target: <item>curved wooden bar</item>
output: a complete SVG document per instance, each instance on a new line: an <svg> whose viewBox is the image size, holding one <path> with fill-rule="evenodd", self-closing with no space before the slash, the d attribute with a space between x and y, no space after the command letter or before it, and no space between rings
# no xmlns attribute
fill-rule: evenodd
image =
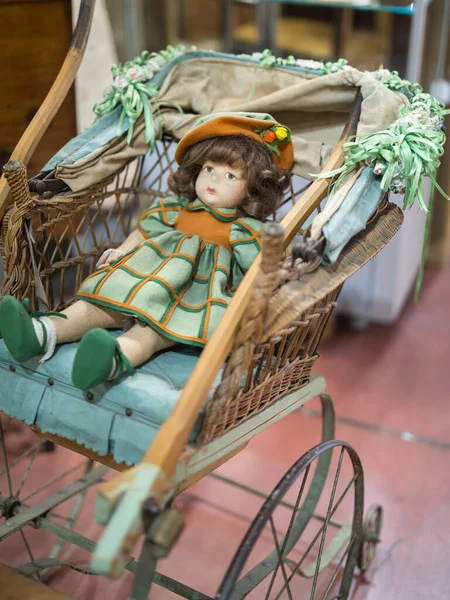
<svg viewBox="0 0 450 600"><path fill-rule="evenodd" d="M36 147L43 136L66 96L74 80L81 63L86 47L93 15L95 0L81 0L77 23L73 35L67 55L55 81L41 106L18 142L9 160L19 160L26 166ZM9 187L3 175L0 180L0 221L8 207L10 200Z"/></svg>

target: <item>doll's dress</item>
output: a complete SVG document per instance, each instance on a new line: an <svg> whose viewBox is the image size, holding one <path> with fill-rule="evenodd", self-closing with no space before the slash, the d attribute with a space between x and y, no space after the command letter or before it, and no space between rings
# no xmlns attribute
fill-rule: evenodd
<svg viewBox="0 0 450 600"><path fill-rule="evenodd" d="M215 209L198 199L191 202L184 196L170 196L161 200L140 216L138 227L145 240L114 263L94 273L85 280L77 294L78 298L136 317L143 324L149 325L163 335L178 342L200 346L204 346L214 331L244 275L260 251L260 234L263 224L256 219L240 216L237 210L228 208Z"/></svg>

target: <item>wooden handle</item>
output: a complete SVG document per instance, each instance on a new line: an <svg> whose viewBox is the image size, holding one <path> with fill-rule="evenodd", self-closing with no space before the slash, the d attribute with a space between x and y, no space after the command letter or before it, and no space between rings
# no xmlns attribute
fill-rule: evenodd
<svg viewBox="0 0 450 600"><path fill-rule="evenodd" d="M12 194L12 201L18 206L26 203L30 198L27 181L26 169L22 162L17 160L10 160L3 168L4 175Z"/></svg>
<svg viewBox="0 0 450 600"><path fill-rule="evenodd" d="M283 252L283 247L284 229L279 223L274 221L265 223L262 236L261 263L261 268L263 272L267 274L272 272L278 270Z"/></svg>
<svg viewBox="0 0 450 600"><path fill-rule="evenodd" d="M95 0L81 0L78 18L69 49L63 64L54 83L41 106L18 142L9 160L20 160L26 167L35 149L51 122L67 94L73 82L80 65L87 43L95 4ZM0 180L0 221L10 203L9 186L3 175Z"/></svg>
<svg viewBox="0 0 450 600"><path fill-rule="evenodd" d="M213 399L209 401L206 411L207 415L214 414L232 398L238 393L240 383L251 363L255 346L261 341L264 329L264 321L270 299L280 280L280 266L283 250L284 229L278 222L269 222L264 225L262 236L261 268L257 279L251 291L251 296L243 316L236 328L236 336L233 351L226 365L221 382L215 392ZM210 441L209 436L205 440Z"/></svg>

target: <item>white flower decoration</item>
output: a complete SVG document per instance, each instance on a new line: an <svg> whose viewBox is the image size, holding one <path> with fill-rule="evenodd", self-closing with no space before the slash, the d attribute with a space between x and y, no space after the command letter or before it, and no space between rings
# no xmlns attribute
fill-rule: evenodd
<svg viewBox="0 0 450 600"><path fill-rule="evenodd" d="M306 59L297 59L296 63L298 67L306 69L314 70L318 70L322 67L322 63L319 61L312 60Z"/></svg>
<svg viewBox="0 0 450 600"><path fill-rule="evenodd" d="M380 69L376 71L376 78L382 80L388 79L391 75L390 71L387 69Z"/></svg>
<svg viewBox="0 0 450 600"><path fill-rule="evenodd" d="M141 70L142 72L141 81L147 81L153 78L154 74L154 73L150 68L142 67Z"/></svg>
<svg viewBox="0 0 450 600"><path fill-rule="evenodd" d="M166 61L161 57L160 56L156 56L146 61L147 66L153 71L159 71L164 65Z"/></svg>
<svg viewBox="0 0 450 600"><path fill-rule="evenodd" d="M128 68L125 72L125 75L130 79L133 81L137 81L136 82L141 80L143 75L143 70L138 66Z"/></svg>
<svg viewBox="0 0 450 600"><path fill-rule="evenodd" d="M373 173L376 175L380 175L383 173L384 167L382 163L381 162L377 162L375 165L375 167L373 169Z"/></svg>
<svg viewBox="0 0 450 600"><path fill-rule="evenodd" d="M125 88L128 84L128 83L124 77L120 75L119 75L115 77L113 81L113 86L118 89L120 90Z"/></svg>
<svg viewBox="0 0 450 600"><path fill-rule="evenodd" d="M404 179L400 177L394 177L391 182L390 189L392 192L397 193L403 194L405 191L406 184Z"/></svg>

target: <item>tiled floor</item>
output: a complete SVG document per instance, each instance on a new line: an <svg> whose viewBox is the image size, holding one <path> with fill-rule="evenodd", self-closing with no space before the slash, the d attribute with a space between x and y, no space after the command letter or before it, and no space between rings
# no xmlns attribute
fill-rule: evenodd
<svg viewBox="0 0 450 600"><path fill-rule="evenodd" d="M352 600L440 600L450 597L450 468L450 418L448 414L450 374L450 316L450 268L442 271L428 271L420 305L409 304L395 327L370 326L364 331L339 331L324 348L316 370L326 377L338 417L336 437L350 443L357 451L365 468L366 507L375 502L385 506L384 526L375 560L366 575L356 577L351 596ZM186 518L186 527L170 558L160 562L160 571L212 596L240 541L261 503L260 499L211 477L207 477L192 487L175 502ZM270 490L293 462L318 441L320 429L319 400L313 400L304 412L295 412L254 439L244 451L219 469L219 473L266 491ZM79 600L122 600L128 597L131 584L130 573L117 581L108 581L62 569L50 574L49 584L57 590ZM50 472L79 459L61 448L52 454L41 454L36 461L35 482L41 481ZM0 561L11 564L20 559L28 560L21 535L15 534L0 546ZM89 537L95 537L101 529L93 523L94 493L90 491L76 530ZM37 554L44 554L50 542L47 534L30 529L31 548ZM156 600L176 598L171 592L154 587L149 598ZM89 555L76 549L70 558L87 567ZM293 600L310 596L298 591Z"/></svg>

